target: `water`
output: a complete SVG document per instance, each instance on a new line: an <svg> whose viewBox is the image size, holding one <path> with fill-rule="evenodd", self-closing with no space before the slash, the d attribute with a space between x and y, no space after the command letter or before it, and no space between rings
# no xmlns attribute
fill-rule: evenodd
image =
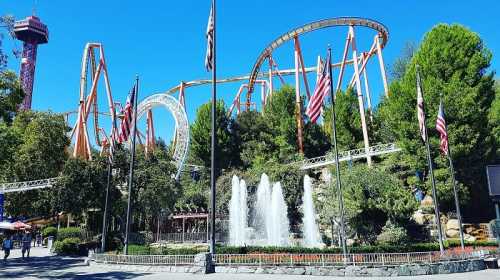
<svg viewBox="0 0 500 280"><path fill-rule="evenodd" d="M271 224L272 224L270 212L271 206L271 191L270 182L268 177L264 172L261 176L261 179L257 189L257 196L255 208L255 215L254 225L256 233L257 238L261 240L265 245L270 245L267 241L271 239Z"/></svg>
<svg viewBox="0 0 500 280"><path fill-rule="evenodd" d="M302 227L303 237L303 247L319 247L322 245L319 232L318 226L316 222L316 214L313 201L312 192L312 188L311 179L308 175L304 175L304 180L303 206L303 223Z"/></svg>
<svg viewBox="0 0 500 280"><path fill-rule="evenodd" d="M289 246L290 244L289 235L290 237L289 222L287 215L287 206L285 202L280 182L278 182L273 184L272 192L271 197L271 209L270 214L271 216L270 239L268 240L268 244L274 246Z"/></svg>
<svg viewBox="0 0 500 280"><path fill-rule="evenodd" d="M246 239L247 217L248 213L247 200L247 196L246 183L242 180L240 181L238 177L234 175L232 179L232 190L229 211L229 235L230 245L241 246L246 244Z"/></svg>
<svg viewBox="0 0 500 280"><path fill-rule="evenodd" d="M273 184L272 191L270 180L266 174L262 174L260 182L257 189L253 224L253 228L248 227L248 216L249 210L247 205L248 197L245 180L240 181L237 176L233 176L232 181L232 191L229 209L229 244L235 246L240 246L248 244L258 245L281 246L290 246L290 235L289 222L287 214L287 206L284 199L282 187L279 182ZM254 232L255 234L248 234Z"/></svg>

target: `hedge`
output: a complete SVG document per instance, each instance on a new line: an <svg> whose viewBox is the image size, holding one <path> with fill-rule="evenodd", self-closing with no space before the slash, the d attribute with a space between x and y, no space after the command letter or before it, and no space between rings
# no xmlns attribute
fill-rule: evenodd
<svg viewBox="0 0 500 280"><path fill-rule="evenodd" d="M57 229L56 227L48 226L50 227L45 227L42 231L42 235L43 237L47 237L51 236L56 237L57 235Z"/></svg>
<svg viewBox="0 0 500 280"><path fill-rule="evenodd" d="M312 253L337 254L342 253L341 248L326 248L322 249L318 248L292 247L278 247L268 246L264 247L256 246L251 246L239 247L218 245L215 251L219 254L238 254L261 253L269 254L278 253L292 253L303 254ZM350 253L395 253L418 252L439 251L439 243L414 243L416 244L398 245L376 245L354 246L347 247ZM138 255L192 255L207 251L200 248L170 248L166 247L160 248L155 248L145 245L129 245L129 254ZM485 241L478 241L474 242L466 242L465 245L475 247L484 247L497 246L497 242ZM457 240L450 240L444 242L445 248L459 247L461 243Z"/></svg>
<svg viewBox="0 0 500 280"><path fill-rule="evenodd" d="M80 238L82 230L80 228L76 227L67 227L69 228L64 228L60 229L57 233L57 239L62 240L69 238Z"/></svg>
<svg viewBox="0 0 500 280"><path fill-rule="evenodd" d="M54 252L58 254L59 255L78 255L80 251L79 248L79 243L82 241L78 238L73 237L71 238L66 238L61 241L58 241L54 242Z"/></svg>

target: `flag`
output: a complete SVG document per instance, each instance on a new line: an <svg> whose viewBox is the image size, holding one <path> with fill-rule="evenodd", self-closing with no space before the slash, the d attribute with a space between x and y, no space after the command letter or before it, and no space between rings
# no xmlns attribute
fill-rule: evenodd
<svg viewBox="0 0 500 280"><path fill-rule="evenodd" d="M207 47L205 61L205 66L207 70L207 71L211 71L213 68L213 56L214 34L214 28L215 30L214 21L214 3L212 0L212 4L208 21L206 33L207 43Z"/></svg>
<svg viewBox="0 0 500 280"><path fill-rule="evenodd" d="M421 136L424 141L427 141L427 134L425 124L425 123L424 101L420 82L420 77L417 69L417 114L419 125L420 132Z"/></svg>
<svg viewBox="0 0 500 280"><path fill-rule="evenodd" d="M123 110L123 115L124 115L120 125L120 129L119 142L122 143L127 141L131 132L132 126L133 109L135 102L136 89L134 85L131 91L127 98L126 104L124 109Z"/></svg>
<svg viewBox="0 0 500 280"><path fill-rule="evenodd" d="M330 86L331 80L329 72L329 67L323 67L322 71L318 79L316 87L314 92L308 103L306 110L306 115L310 117L311 122L315 123L320 116L324 98L329 94L330 90ZM325 66L330 65L330 57L328 57Z"/></svg>
<svg viewBox="0 0 500 280"><path fill-rule="evenodd" d="M447 155L448 153L448 137L445 118L444 113L442 102L442 101L440 103L436 124L436 128L437 130L440 134L440 149L442 153L442 154Z"/></svg>
<svg viewBox="0 0 500 280"><path fill-rule="evenodd" d="M111 165L113 163L114 159L114 153L116 149L116 146L118 138L117 133L118 135L118 133L115 127L113 127L113 130L111 134L110 139L108 155L108 159Z"/></svg>

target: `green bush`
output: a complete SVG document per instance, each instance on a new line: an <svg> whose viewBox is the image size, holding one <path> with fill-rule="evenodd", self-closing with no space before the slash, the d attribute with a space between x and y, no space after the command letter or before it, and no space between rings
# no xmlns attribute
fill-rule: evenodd
<svg viewBox="0 0 500 280"><path fill-rule="evenodd" d="M43 237L47 237L51 236L56 237L57 235L57 229L56 227L48 226L50 227L45 227L42 231L42 235Z"/></svg>
<svg viewBox="0 0 500 280"><path fill-rule="evenodd" d="M54 244L54 252L58 254L59 255L76 255L80 254L79 245L81 241L79 238L71 237L73 238L66 238L61 241L56 241Z"/></svg>
<svg viewBox="0 0 500 280"><path fill-rule="evenodd" d="M60 229L57 233L57 237L59 240L63 240L69 238L81 238L82 232L82 231L80 228L76 227L67 227L69 228L64 228Z"/></svg>
<svg viewBox="0 0 500 280"><path fill-rule="evenodd" d="M377 242L380 244L394 244L392 245L402 244L406 243L408 239L406 230L403 227L393 224L389 219L386 224L382 229L382 231L377 237Z"/></svg>

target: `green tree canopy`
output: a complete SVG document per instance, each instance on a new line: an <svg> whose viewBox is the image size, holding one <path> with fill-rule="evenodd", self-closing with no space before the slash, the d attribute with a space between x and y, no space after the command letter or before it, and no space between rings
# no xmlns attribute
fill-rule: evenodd
<svg viewBox="0 0 500 280"><path fill-rule="evenodd" d="M441 95L445 107L449 138L458 181L466 186L470 191L472 202L466 214L482 217L489 214L484 209L484 205L489 201L486 190L484 168L492 154L493 140L488 124L488 115L494 96L493 73L488 71L491 59L491 54L477 34L460 25L439 24L427 33L408 66L404 76L390 85L390 98L384 99L379 107L377 116L378 122L383 124L389 133L382 133L381 136L395 138L404 150L403 154L399 159L405 162L396 165L406 165L412 170L427 170L424 146L420 138L416 113L416 95L415 68L418 63L421 72L432 156L436 165L436 173L441 181L449 175L446 159L439 156L439 143L438 134L434 128ZM447 183L440 184L440 193L451 193L451 185ZM476 206L482 206L480 211Z"/></svg>
<svg viewBox="0 0 500 280"><path fill-rule="evenodd" d="M11 71L0 71L0 122L5 122L10 124L17 110L18 105L22 102L24 97L24 93L22 89L19 81L15 73Z"/></svg>

